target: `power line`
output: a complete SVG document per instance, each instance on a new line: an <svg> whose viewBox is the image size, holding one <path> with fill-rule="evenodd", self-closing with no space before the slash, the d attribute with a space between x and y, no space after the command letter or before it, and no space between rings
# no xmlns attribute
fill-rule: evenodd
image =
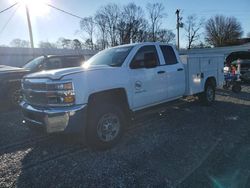
<svg viewBox="0 0 250 188"><path fill-rule="evenodd" d="M18 4L17 2L12 5L1 11L0 10L0 14L12 8Z"/></svg>
<svg viewBox="0 0 250 188"><path fill-rule="evenodd" d="M77 15L64 10L56 7L50 4L45 3L48 4L46 5L52 8L62 12L71 16L75 17L79 19L84 19L84 18Z"/></svg>
<svg viewBox="0 0 250 188"><path fill-rule="evenodd" d="M0 31L0 36L6 28L7 26L10 22L14 16L17 11L19 7L19 5L11 15L4 25L3 26L1 30Z"/></svg>
<svg viewBox="0 0 250 188"><path fill-rule="evenodd" d="M49 7L61 12L71 16L79 19L84 20L84 18L82 17L72 13L59 8L47 3L46 2L47 7L48 5ZM98 23L94 21L89 20L85 20L88 22L93 24L98 25ZM107 30L106 28L105 30Z"/></svg>

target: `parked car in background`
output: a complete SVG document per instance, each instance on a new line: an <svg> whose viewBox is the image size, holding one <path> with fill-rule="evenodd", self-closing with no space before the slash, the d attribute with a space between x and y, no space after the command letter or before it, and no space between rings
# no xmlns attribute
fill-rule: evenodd
<svg viewBox="0 0 250 188"><path fill-rule="evenodd" d="M241 63L241 80L245 82L248 82L249 84L250 80L250 59L245 59L247 60L242 60Z"/></svg>
<svg viewBox="0 0 250 188"><path fill-rule="evenodd" d="M28 62L21 68L17 67L13 67L4 65L0 65L0 102L1 104L5 104L8 106L16 106L20 103L21 80L23 76L28 74L31 73L47 70L50 70L71 67L77 67L82 65L85 59L83 55L49 55L47 56L40 56Z"/></svg>

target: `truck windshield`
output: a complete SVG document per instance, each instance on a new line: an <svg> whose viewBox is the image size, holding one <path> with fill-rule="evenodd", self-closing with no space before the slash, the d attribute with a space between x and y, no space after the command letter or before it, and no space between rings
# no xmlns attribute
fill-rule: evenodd
<svg viewBox="0 0 250 188"><path fill-rule="evenodd" d="M105 50L102 51L97 54L88 60L84 65L90 66L95 65L106 65L114 67L120 67L123 63L125 59L133 47L134 46L127 46L125 47L121 47L113 48Z"/></svg>
<svg viewBox="0 0 250 188"><path fill-rule="evenodd" d="M26 64L22 67L29 70L33 70L43 61L44 57L45 56L41 56L39 57L38 57L30 61Z"/></svg>

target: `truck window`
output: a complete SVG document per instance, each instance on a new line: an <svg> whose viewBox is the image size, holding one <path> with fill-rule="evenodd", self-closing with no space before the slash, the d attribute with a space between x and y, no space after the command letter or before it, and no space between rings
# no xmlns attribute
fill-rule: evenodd
<svg viewBox="0 0 250 188"><path fill-rule="evenodd" d="M242 60L241 65L241 71L242 73L249 72L250 70L250 60L246 59L247 60Z"/></svg>
<svg viewBox="0 0 250 188"><path fill-rule="evenodd" d="M73 57L64 57L62 63L62 68L72 67L76 67L81 66L84 60L84 58L82 57L75 57L71 56Z"/></svg>
<svg viewBox="0 0 250 188"><path fill-rule="evenodd" d="M57 57L53 57L48 59L47 58L45 69L48 70L58 69L62 68L62 62L61 58Z"/></svg>
<svg viewBox="0 0 250 188"><path fill-rule="evenodd" d="M165 45L161 45L160 47L163 55L164 56L165 64L167 65L171 65L179 63L177 61L177 59L175 53L172 47L170 46Z"/></svg>
<svg viewBox="0 0 250 188"><path fill-rule="evenodd" d="M126 46L124 47L117 47L104 50L98 53L92 57L87 61L83 64L87 66L86 67L94 65L106 65L114 67L118 67L122 66L122 65L129 53L133 47L134 46Z"/></svg>
<svg viewBox="0 0 250 188"><path fill-rule="evenodd" d="M44 56L39 56L41 57L38 57L30 61L23 66L23 68L27 69L31 71L33 71L37 70L39 65L41 65L43 61L45 58Z"/></svg>
<svg viewBox="0 0 250 188"><path fill-rule="evenodd" d="M147 58L153 58L152 57L152 53L156 59L154 60L157 66L158 64L159 66L159 60L158 55L156 49L154 45L149 45L151 46L144 46L140 48L134 57L131 63L130 64L130 68L133 69L141 68L145 68L144 62L148 60ZM151 60L153 59L149 59Z"/></svg>

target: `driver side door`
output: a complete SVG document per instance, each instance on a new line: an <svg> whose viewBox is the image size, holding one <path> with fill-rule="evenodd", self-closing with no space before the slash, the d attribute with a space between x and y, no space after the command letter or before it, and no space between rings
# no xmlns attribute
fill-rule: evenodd
<svg viewBox="0 0 250 188"><path fill-rule="evenodd" d="M162 83L166 81L166 76L162 70L159 59L158 53L155 45L148 45L140 48L136 53L130 63L130 80L132 95L132 102L133 110L137 110L154 105L166 99L167 94L166 87L162 87Z"/></svg>

